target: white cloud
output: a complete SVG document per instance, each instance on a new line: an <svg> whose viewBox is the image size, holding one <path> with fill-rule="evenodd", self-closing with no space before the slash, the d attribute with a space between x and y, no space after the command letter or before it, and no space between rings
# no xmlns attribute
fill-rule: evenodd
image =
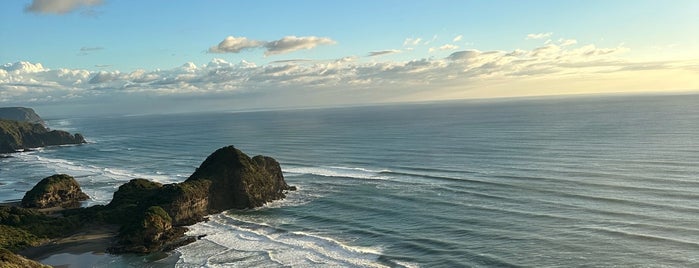
<svg viewBox="0 0 699 268"><path fill-rule="evenodd" d="M683 68L695 74L699 70L685 66L697 66L696 62L681 64L649 62L630 62L616 56L628 50L622 46L610 48L599 48L592 44L580 47L565 46L561 44L550 44L529 50L497 51L464 50L455 51L445 58L426 58L403 61L364 61L351 57L323 61L305 60L288 60L259 65L245 60L235 64L216 58L205 64L186 63L173 69L151 71L137 70L132 72L106 71L93 71L77 69L46 69L40 63L20 62L0 65L0 104L27 103L32 101L42 103L56 103L67 100L90 102L98 98L114 97L139 99L146 95L155 98L172 98L191 99L207 97L223 100L232 100L254 96L277 99L280 104L288 105L296 101L302 104L310 98L327 101L352 101L356 102L385 101L400 96L426 91L450 87L466 87L479 81L491 81L510 84L528 78L555 78L568 76L595 75L619 72L634 72ZM286 43L278 45L281 52L307 48L312 46ZM398 52L393 50L370 52L377 56ZM443 46L445 50L456 49L451 46ZM262 99L245 103L262 103Z"/></svg>
<svg viewBox="0 0 699 268"><path fill-rule="evenodd" d="M452 44L446 44L439 47L435 47L429 48L428 52L432 53L433 52L438 50L443 51L454 50L459 48L460 47Z"/></svg>
<svg viewBox="0 0 699 268"><path fill-rule="evenodd" d="M552 32L548 32L546 33L540 33L528 34L526 37L526 39L542 39L550 37L553 33Z"/></svg>
<svg viewBox="0 0 699 268"><path fill-rule="evenodd" d="M258 48L266 48L265 56L288 53L300 50L315 48L317 46L334 44L337 42L327 37L306 36L306 37L287 36L280 39L268 42L249 39L245 37L240 37L228 36L216 46L210 47L208 50L209 53L238 53L244 50Z"/></svg>
<svg viewBox="0 0 699 268"><path fill-rule="evenodd" d="M421 44L422 40L422 38L406 38L403 43L403 46L416 46Z"/></svg>
<svg viewBox="0 0 699 268"><path fill-rule="evenodd" d="M240 37L228 36L216 46L210 47L208 51L210 53L237 53L243 50L248 49L255 48L263 46L265 42L255 40L251 40L245 37Z"/></svg>
<svg viewBox="0 0 699 268"><path fill-rule="evenodd" d="M577 40L573 39L559 39L559 44L560 42L561 46L568 46L572 45L577 44Z"/></svg>
<svg viewBox="0 0 699 268"><path fill-rule="evenodd" d="M463 37L463 35L459 35L455 37L454 37L452 41L455 42L461 41Z"/></svg>
<svg viewBox="0 0 699 268"><path fill-rule="evenodd" d="M60 14L65 14L74 11L83 7L95 6L103 4L103 0L33 0L32 3L25 8L25 12L41 13Z"/></svg>
<svg viewBox="0 0 699 268"><path fill-rule="evenodd" d="M41 63L38 63L34 64L29 62L21 61L19 62L11 63L7 63L1 66L0 65L0 69L10 72L23 73L31 73L43 71L44 69Z"/></svg>
<svg viewBox="0 0 699 268"><path fill-rule="evenodd" d="M267 49L264 55L282 54L300 50L306 50L314 48L320 45L327 45L336 44L336 41L329 38L312 36L302 37L290 36L286 36L281 39L269 42L264 45Z"/></svg>

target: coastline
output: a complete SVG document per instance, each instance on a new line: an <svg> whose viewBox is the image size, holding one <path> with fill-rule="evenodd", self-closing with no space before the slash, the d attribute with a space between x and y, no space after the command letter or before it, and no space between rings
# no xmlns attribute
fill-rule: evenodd
<svg viewBox="0 0 699 268"><path fill-rule="evenodd" d="M26 248L17 252L17 254L29 259L48 265L56 267L90 267L99 262L105 259L110 255L107 250L114 242L119 229L119 225L108 225L92 224L80 228L80 231L61 238L53 239L47 239L39 245ZM57 213L65 209L53 207L54 208L39 209L39 211L49 216L56 217L62 217ZM20 201L12 201L0 203L0 206L20 206Z"/></svg>
<svg viewBox="0 0 699 268"><path fill-rule="evenodd" d="M39 261L48 258L53 255L65 253L74 254L82 254L86 253L101 254L107 254L107 249L112 243L118 231L118 226L114 225L92 225L84 228L78 233L63 238L51 240L38 246L25 249L17 253L31 259Z"/></svg>

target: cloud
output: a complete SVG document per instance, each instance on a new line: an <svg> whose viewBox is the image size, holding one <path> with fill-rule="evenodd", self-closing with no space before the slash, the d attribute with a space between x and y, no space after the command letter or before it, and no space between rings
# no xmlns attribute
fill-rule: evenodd
<svg viewBox="0 0 699 268"><path fill-rule="evenodd" d="M72 12L81 8L82 7L86 7L95 6L103 4L103 0L33 0L32 3L25 8L25 12L39 13L46 14L64 14Z"/></svg>
<svg viewBox="0 0 699 268"><path fill-rule="evenodd" d="M561 46L568 46L572 45L577 44L577 40L573 39L559 39L559 44L560 42Z"/></svg>
<svg viewBox="0 0 699 268"><path fill-rule="evenodd" d="M329 38L312 36L301 37L291 36L286 36L278 40L270 41L269 42L249 39L245 37L240 37L228 36L216 46L210 47L208 50L209 53L238 53L244 50L259 48L265 48L265 56L288 53L300 50L308 50L320 45L325 45L336 44L336 41Z"/></svg>
<svg viewBox="0 0 699 268"><path fill-rule="evenodd" d="M216 46L210 47L208 51L210 53L238 53L243 50L261 47L265 45L265 42L253 40L251 40L245 37L240 37L228 36Z"/></svg>
<svg viewBox="0 0 699 268"><path fill-rule="evenodd" d="M267 50L264 55L282 54L300 50L306 50L314 48L320 45L327 45L336 44L336 41L329 38L312 36L302 37L290 36L286 36L281 39L269 42L264 45Z"/></svg>
<svg viewBox="0 0 699 268"><path fill-rule="evenodd" d="M403 46L416 46L421 44L422 40L422 38L406 38L404 41Z"/></svg>
<svg viewBox="0 0 699 268"><path fill-rule="evenodd" d="M392 50L375 51L369 52L368 56L371 57L379 56L384 55L393 54L402 52L401 50L391 49Z"/></svg>
<svg viewBox="0 0 699 268"><path fill-rule="evenodd" d="M532 39L541 39L550 37L553 33L552 32L548 32L546 33L542 33L528 34L526 37L527 40Z"/></svg>
<svg viewBox="0 0 699 268"><path fill-rule="evenodd" d="M463 37L463 35L459 35L455 37L454 37L452 41L455 42L461 41Z"/></svg>
<svg viewBox="0 0 699 268"><path fill-rule="evenodd" d="M81 101L88 103L110 98L140 100L147 96L153 99L190 99L205 98L231 102L240 99L240 105L260 105L274 102L279 105L304 104L311 99L329 102L365 102L388 101L409 96L422 96L432 99L430 93L440 91L455 93L481 85L511 85L512 94L516 94L520 82L530 79L546 81L570 77L590 80L611 75L645 72L668 71L680 70L687 77L696 77L699 73L698 61L678 62L633 62L619 57L629 49L622 46L607 48L590 44L582 46L564 46L565 42L557 42L526 50L520 49L510 51L488 50L483 51L474 49L455 51L443 58L436 57L422 58L403 61L362 61L355 57L313 61L298 59L275 61L260 65L246 61L234 63L215 58L204 64L187 63L170 69L148 71L142 70L127 72L101 70L65 69L46 69L39 63L19 62L0 65L0 104L39 103L62 103L66 101ZM375 56L397 53L393 50L369 52ZM267 96L250 102L251 96ZM286 50L305 46L287 45ZM690 81L669 79L668 81ZM444 50L455 48L448 46Z"/></svg>
<svg viewBox="0 0 699 268"><path fill-rule="evenodd" d="M430 53L438 50L445 51L450 50L454 50L459 48L460 47L452 44L446 44L439 47L434 47L429 49L429 51Z"/></svg>

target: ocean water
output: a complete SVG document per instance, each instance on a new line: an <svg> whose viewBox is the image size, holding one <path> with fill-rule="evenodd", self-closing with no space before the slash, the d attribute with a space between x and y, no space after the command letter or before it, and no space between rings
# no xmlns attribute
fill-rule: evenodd
<svg viewBox="0 0 699 268"><path fill-rule="evenodd" d="M231 144L251 155L262 154L274 157L281 163L287 182L300 188L285 199L254 210L223 212L190 227L191 235L207 234L203 239L178 249L163 259L158 256L106 256L95 265L109 267L578 267L698 267L699 259L699 95L678 96L625 96L493 101L478 101L259 112L102 117L46 118L50 127L81 132L88 138L89 144L45 148L0 159L0 201L17 200L40 179L58 172L73 175L92 198L87 205L107 203L118 186L133 178L146 178L165 183L183 181L213 150Z"/></svg>

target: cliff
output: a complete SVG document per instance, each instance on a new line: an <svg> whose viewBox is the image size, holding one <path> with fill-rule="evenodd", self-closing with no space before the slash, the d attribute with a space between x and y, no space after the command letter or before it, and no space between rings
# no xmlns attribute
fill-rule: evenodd
<svg viewBox="0 0 699 268"><path fill-rule="evenodd" d="M40 124L44 125L44 121L40 117L34 110L30 108L20 107L0 107L0 119L12 120L16 121Z"/></svg>
<svg viewBox="0 0 699 268"><path fill-rule="evenodd" d="M79 134L72 135L68 132L57 130L49 130L40 124L16 121L12 120L0 119L0 153L12 153L21 150L46 146L70 144L80 144L86 142L83 136Z"/></svg>

